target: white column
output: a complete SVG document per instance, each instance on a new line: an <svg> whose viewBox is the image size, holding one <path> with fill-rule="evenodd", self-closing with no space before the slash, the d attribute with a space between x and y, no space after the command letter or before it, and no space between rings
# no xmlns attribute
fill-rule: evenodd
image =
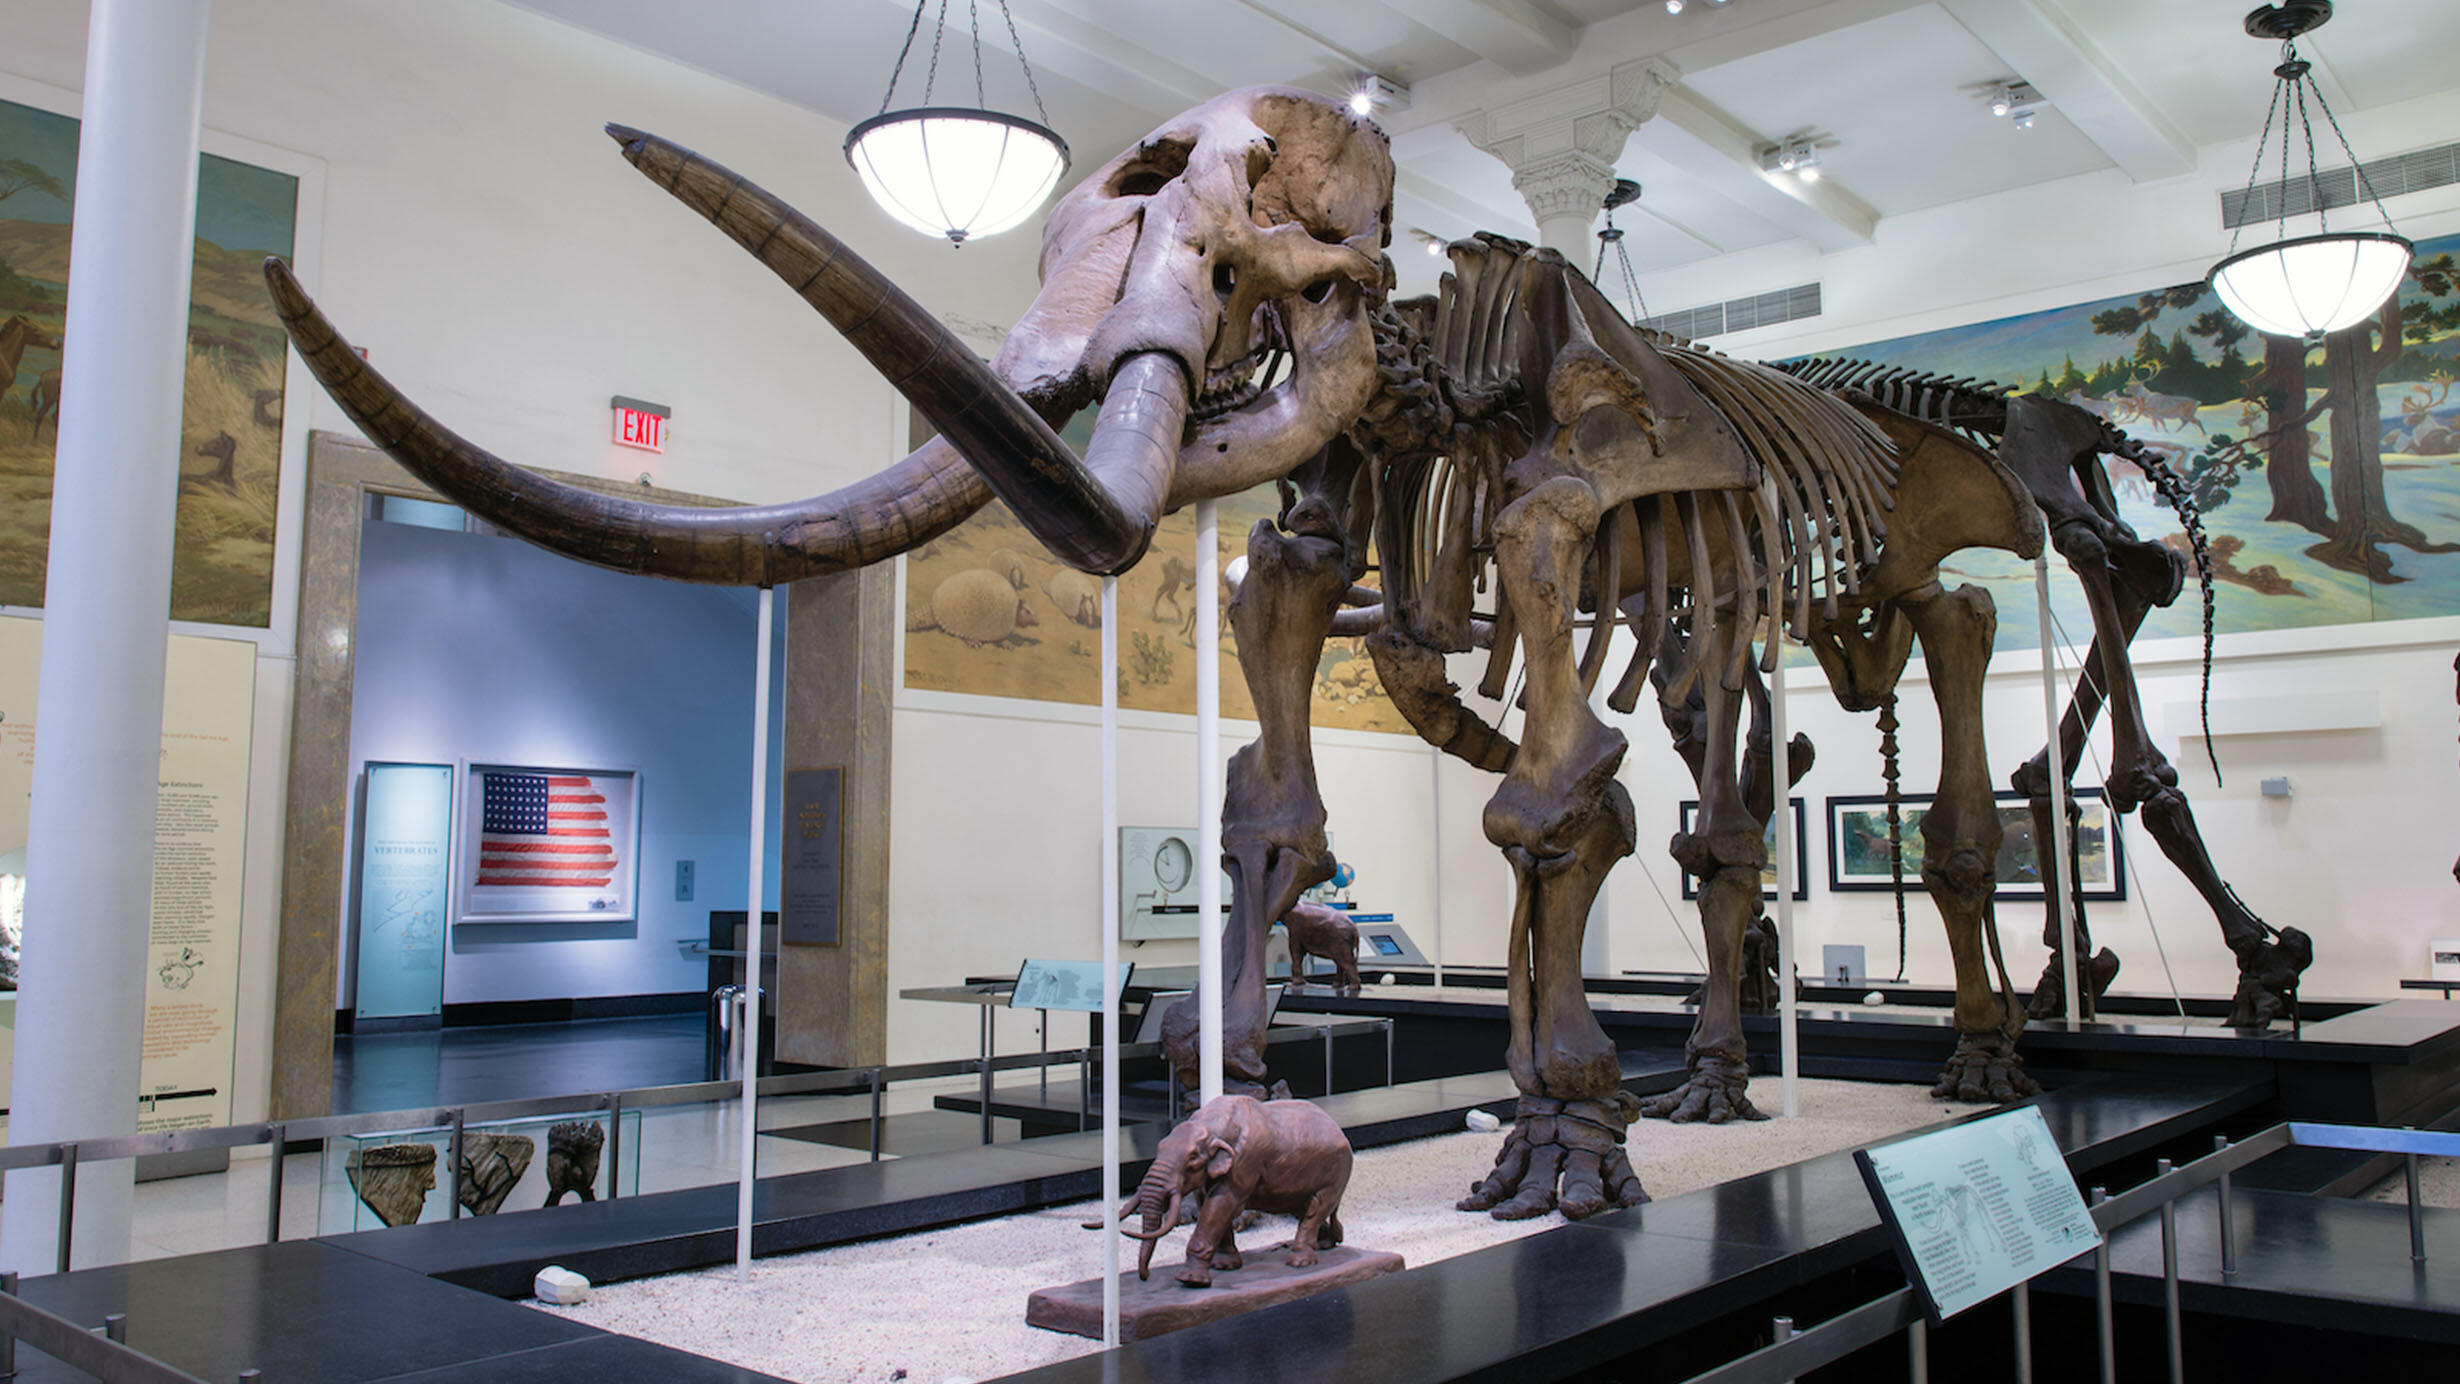
<svg viewBox="0 0 2460 1384"><path fill-rule="evenodd" d="M1119 1345L1120 1253L1118 1215L1120 1201L1119 1020L1116 983L1120 938L1118 763L1118 723L1117 578L1105 577L1102 582L1100 771L1101 775L1101 982L1104 988L1101 1026L1103 1267L1104 1293L1103 1342L1106 1349Z"/></svg>
<svg viewBox="0 0 2460 1384"><path fill-rule="evenodd" d="M1795 858L1801 844L1794 839L1788 728L1783 616L1781 612L1770 618L1770 643L1776 654L1770 676L1772 767L1774 775L1775 859L1777 882L1776 924L1778 935L1778 963L1782 1112L1788 1119L1798 1115L1798 1041L1792 887L1796 874Z"/></svg>
<svg viewBox="0 0 2460 1384"><path fill-rule="evenodd" d="M1200 1049L1200 1102L1210 1102L1223 1092L1221 858L1222 771L1219 714L1219 570L1217 501L1205 500L1196 504L1197 680L1199 981Z"/></svg>
<svg viewBox="0 0 2460 1384"><path fill-rule="evenodd" d="M760 1057L761 972L764 917L765 812L774 589L761 587L758 594L757 643L755 661L755 694L747 884L746 963L741 1034L742 1054L736 1254L736 1280L749 1283L752 1251L753 1204L756 1185L756 1086Z"/></svg>
<svg viewBox="0 0 2460 1384"><path fill-rule="evenodd" d="M1615 164L1631 131L1655 116L1665 91L1680 82L1680 68L1660 57L1635 60L1526 98L1466 113L1454 125L1470 142L1512 168L1514 185L1529 205L1542 247L1557 250L1585 273L1595 264L1597 246L1591 235L1616 176Z"/></svg>
<svg viewBox="0 0 2460 1384"><path fill-rule="evenodd" d="M2049 588L2048 550L2046 546L2035 560L2042 679L2047 735L2046 765L2049 772L2052 824L2050 841L2036 841L2036 859L2043 866L2046 892L2052 896L2050 906L2057 921L2058 949L2068 1001L2063 1025L2069 1032L2080 1029L2079 960L2075 953L2072 881L2068 877L2075 863L2067 851L2067 785L2060 730L2060 712Z"/></svg>
<svg viewBox="0 0 2460 1384"><path fill-rule="evenodd" d="M28 890L13 1062L10 1142L21 1144L133 1134L136 1125L173 532L176 504L208 0L94 0L91 11L62 372L67 385L58 418L28 852ZM8 1173L0 1267L36 1275L56 1268L56 1169ZM133 1166L124 1161L79 1168L75 1242L80 1265L126 1259Z"/></svg>

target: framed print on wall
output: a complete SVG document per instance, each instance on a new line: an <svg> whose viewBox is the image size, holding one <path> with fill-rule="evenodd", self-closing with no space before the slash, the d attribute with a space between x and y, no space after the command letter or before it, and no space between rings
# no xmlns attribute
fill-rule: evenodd
<svg viewBox="0 0 2460 1384"><path fill-rule="evenodd" d="M472 764L466 771L457 854L457 922L623 922L637 918L638 773L626 770Z"/></svg>
<svg viewBox="0 0 2460 1384"><path fill-rule="evenodd" d="M1827 798L1830 887L1841 892L1885 892L1891 889L1884 796L1863 795ZM2079 810L2078 859L2084 899L2121 902L2126 898L2123 843L2100 787L2074 788L2071 797ZM1997 863L1995 900L2037 900L2044 897L2040 861L2035 848L2029 800L2012 793L1999 793L1994 798L2004 835ZM1921 821L1933 795L1901 795L1901 838L1908 889L1920 889Z"/></svg>
<svg viewBox="0 0 2460 1384"><path fill-rule="evenodd" d="M1793 898L1797 901L1808 900L1808 884L1807 814L1804 798L1796 797L1789 800L1792 808L1795 850ZM1770 862L1762 870L1763 900L1776 899L1777 877L1775 864L1776 844L1775 822L1772 818L1764 835ZM1697 800L1683 800L1680 805L1679 826L1684 833L1692 832L1700 804ZM1682 876L1682 899L1691 900L1698 898L1699 880L1685 871Z"/></svg>

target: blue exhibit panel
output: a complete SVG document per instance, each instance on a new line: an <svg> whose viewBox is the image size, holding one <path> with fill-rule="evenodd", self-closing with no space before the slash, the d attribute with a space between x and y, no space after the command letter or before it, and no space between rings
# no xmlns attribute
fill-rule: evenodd
<svg viewBox="0 0 2460 1384"><path fill-rule="evenodd" d="M367 765L361 836L358 903L356 1013L367 1018L440 1016L443 999L444 913L450 885L450 843L453 820L453 769L450 765L375 763Z"/></svg>

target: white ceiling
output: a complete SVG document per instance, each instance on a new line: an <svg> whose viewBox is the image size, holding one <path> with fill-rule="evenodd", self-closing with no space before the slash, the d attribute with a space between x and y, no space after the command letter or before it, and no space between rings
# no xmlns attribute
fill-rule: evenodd
<svg viewBox="0 0 2460 1384"><path fill-rule="evenodd" d="M1642 273L1799 238L1832 250L1867 238L1876 219L2114 166L2142 181L2190 172L2200 147L2253 138L2262 124L2275 52L2240 27L2252 0L1733 0L1666 15L1663 0L1010 0L1049 115L1085 172L1177 111L1231 87L1272 82L1345 92L1362 66L1412 86L1412 108L1383 116L1400 168L1396 221L1449 237L1485 228L1532 236L1535 227L1505 168L1452 128L1467 113L1534 97L1640 57L1665 56L1683 71L1682 87L1625 143L1617 169L1645 187L1641 204L1619 215ZM875 112L915 9L900 0L731 0L725 5L677 5L668 0L506 0L524 8L851 123ZM2450 55L2460 51L2460 4L2450 0L2342 0L2335 20L2301 44L2334 108L2346 114L2452 87ZM1801 131L1820 138L1825 182L1811 194L1758 172L1750 148ZM1031 108L994 0L981 0L983 70L990 105ZM971 103L975 71L963 0L951 0L935 96ZM2027 132L1988 116L1982 91L2005 77L2029 80L2054 103ZM925 18L897 102L918 104L934 34ZM1426 288L1433 261L1399 254L1404 289Z"/></svg>

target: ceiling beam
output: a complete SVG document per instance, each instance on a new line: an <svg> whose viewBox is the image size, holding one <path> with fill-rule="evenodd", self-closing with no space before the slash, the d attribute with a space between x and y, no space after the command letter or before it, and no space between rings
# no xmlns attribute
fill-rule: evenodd
<svg viewBox="0 0 2460 1384"><path fill-rule="evenodd" d="M1524 0L1382 0L1384 6L1516 76L1528 76L1559 65L1572 54L1576 35L1572 29Z"/></svg>
<svg viewBox="0 0 2460 1384"><path fill-rule="evenodd" d="M1641 133L1649 153L1673 165L1704 189L1722 196L1826 253L1871 244L1879 217L1875 210L1831 181L1807 183L1798 178L1763 172L1757 158L1765 140L1679 86L1663 96L1655 119Z"/></svg>
<svg viewBox="0 0 2460 1384"><path fill-rule="evenodd" d="M1938 0L1942 7L2010 66L2012 74L2030 83L2066 119L2137 183L2183 175L2197 166L2192 144L2092 40L2061 12L2040 0Z"/></svg>

